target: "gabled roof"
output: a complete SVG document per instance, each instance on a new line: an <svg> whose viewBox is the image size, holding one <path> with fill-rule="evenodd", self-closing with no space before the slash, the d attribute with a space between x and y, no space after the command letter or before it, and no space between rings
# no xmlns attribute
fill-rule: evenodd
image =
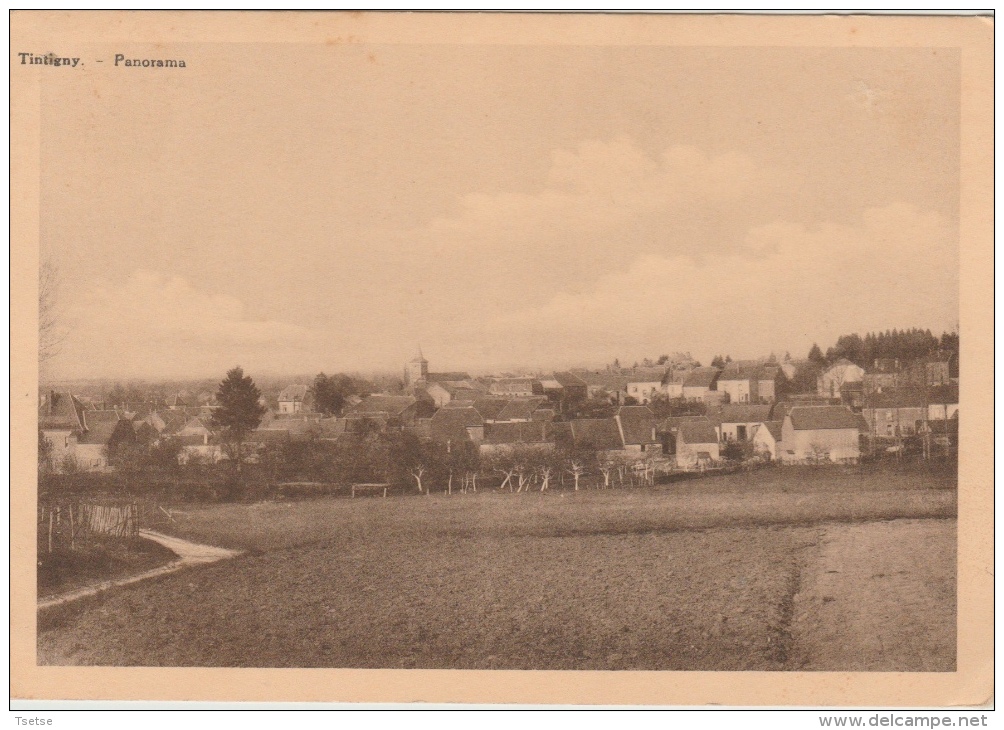
<svg viewBox="0 0 1004 730"><path fill-rule="evenodd" d="M759 423L770 419L772 405L730 404L726 404L709 414L709 419L716 424L729 423Z"/></svg>
<svg viewBox="0 0 1004 730"><path fill-rule="evenodd" d="M385 415L390 417L398 416L410 407L417 403L417 399L411 396L397 396L378 394L369 396L357 404L349 408L345 415L353 417L359 417Z"/></svg>
<svg viewBox="0 0 1004 730"><path fill-rule="evenodd" d="M186 432L197 431L203 431L201 430L209 431L211 430L203 418L197 417L193 417L186 422L182 430Z"/></svg>
<svg viewBox="0 0 1004 730"><path fill-rule="evenodd" d="M683 382L684 387L700 387L709 388L716 383L720 372L717 368L707 367L697 368L688 372Z"/></svg>
<svg viewBox="0 0 1004 730"><path fill-rule="evenodd" d="M773 438L777 442L781 441L782 435L782 431L783 421L765 421L760 424L760 428L764 428Z"/></svg>
<svg viewBox="0 0 1004 730"><path fill-rule="evenodd" d="M489 387L490 392L505 393L517 393L524 392L528 389L532 391L533 385L535 381L531 378L503 378L493 381Z"/></svg>
<svg viewBox="0 0 1004 730"><path fill-rule="evenodd" d="M647 444L656 443L655 431L657 420L653 412L646 406L623 406L618 409L616 417L620 425L624 445Z"/></svg>
<svg viewBox="0 0 1004 730"><path fill-rule="evenodd" d="M944 402L937 400L931 400L928 395L920 388L912 387L884 389L880 392L869 394L863 404L865 408L916 408L923 407L931 403Z"/></svg>
<svg viewBox="0 0 1004 730"><path fill-rule="evenodd" d="M603 419L575 419L570 422L573 441L578 446L588 446L600 450L607 450L622 449L624 445L619 427L615 418L607 418Z"/></svg>
<svg viewBox="0 0 1004 730"><path fill-rule="evenodd" d="M469 374L465 372L456 371L454 372L448 372L428 373L425 379L429 382L436 382L453 381L451 382L468 381L472 379Z"/></svg>
<svg viewBox="0 0 1004 730"><path fill-rule="evenodd" d="M664 365L662 366L654 366L650 367L644 366L633 368L626 372L624 374L628 382L661 382L668 370L668 366Z"/></svg>
<svg viewBox="0 0 1004 730"><path fill-rule="evenodd" d="M302 402L306 397L308 390L308 386L300 384L286 386L281 392L278 397L278 402L294 402L298 401Z"/></svg>
<svg viewBox="0 0 1004 730"><path fill-rule="evenodd" d="M115 418L102 418L88 424L88 430L78 436L78 444L96 444L107 445L114 439L134 437L135 432L131 421Z"/></svg>
<svg viewBox="0 0 1004 730"><path fill-rule="evenodd" d="M788 415L795 430L818 430L859 429L860 422L857 416L848 408L841 406L800 406L792 409Z"/></svg>
<svg viewBox="0 0 1004 730"><path fill-rule="evenodd" d="M669 417L665 418L657 427L657 431L663 433L669 433L677 430L682 423L698 421L711 423L706 416L696 415L684 415L686 416Z"/></svg>
<svg viewBox="0 0 1004 730"><path fill-rule="evenodd" d="M678 430L678 438L682 439L684 443L691 444L698 444L713 443L717 444L719 440L718 435L713 425L708 421L688 421L680 424Z"/></svg>
<svg viewBox="0 0 1004 730"><path fill-rule="evenodd" d="M554 439L554 430L550 424L538 422L527 422L495 423L489 422L484 424L484 443L497 445L506 444L552 443Z"/></svg>
<svg viewBox="0 0 1004 730"><path fill-rule="evenodd" d="M482 397L474 400L472 405L482 416L486 420L495 420L508 403L508 399L500 398Z"/></svg>
<svg viewBox="0 0 1004 730"><path fill-rule="evenodd" d="M605 372L575 371L573 374L588 386L593 387L602 387L614 391L623 390L631 379L616 373Z"/></svg>
<svg viewBox="0 0 1004 730"><path fill-rule="evenodd" d="M550 390L560 390L564 387L557 380L552 378L551 379L545 378L540 380L540 384L545 391Z"/></svg>
<svg viewBox="0 0 1004 730"><path fill-rule="evenodd" d="M326 439L333 439L345 433L346 429L346 419L331 417L320 419L317 424L319 431L319 438Z"/></svg>
<svg viewBox="0 0 1004 730"><path fill-rule="evenodd" d="M563 387L574 387L583 388L587 385L586 381L574 373L567 371L563 371L553 373L553 379L559 383Z"/></svg>
<svg viewBox="0 0 1004 730"><path fill-rule="evenodd" d="M85 407L79 399L68 393L51 392L40 405L39 412L39 428L46 429L71 430L83 431L85 427Z"/></svg>
<svg viewBox="0 0 1004 730"><path fill-rule="evenodd" d="M833 369L839 367L851 367L860 368L860 367L848 359L842 357L825 368L824 372L828 372Z"/></svg>
<svg viewBox="0 0 1004 730"><path fill-rule="evenodd" d="M546 402L546 398L542 397L527 397L525 398L516 398L510 399L506 405L497 415L495 419L499 421L516 420L526 420L531 418L534 411L542 404Z"/></svg>
<svg viewBox="0 0 1004 730"><path fill-rule="evenodd" d="M719 381L732 381L755 380L759 378L760 366L748 364L727 363L719 376Z"/></svg>
<svg viewBox="0 0 1004 730"><path fill-rule="evenodd" d="M472 407L464 408L447 408L441 409L434 414L430 421L429 428L429 435L434 440L443 442L448 441L455 442L469 440L467 428L473 426L479 426L484 424L484 419L478 411Z"/></svg>

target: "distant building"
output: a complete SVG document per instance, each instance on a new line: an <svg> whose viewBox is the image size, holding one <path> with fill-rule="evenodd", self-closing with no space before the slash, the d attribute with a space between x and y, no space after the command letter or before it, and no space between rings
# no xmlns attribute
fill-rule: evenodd
<svg viewBox="0 0 1004 730"><path fill-rule="evenodd" d="M280 393L278 397L278 409L280 414L293 414L308 410L305 406L309 391L308 386L300 384L285 387Z"/></svg>
<svg viewBox="0 0 1004 730"><path fill-rule="evenodd" d="M677 429L675 451L677 466L683 469L692 469L707 466L720 459L719 439L717 431L709 421L694 420L681 422Z"/></svg>
<svg viewBox="0 0 1004 730"><path fill-rule="evenodd" d="M769 420L772 409L771 405L755 405L739 403L724 404L716 411L709 412L709 420L718 427L721 442L735 441L744 442L752 440L756 428L763 422Z"/></svg>
<svg viewBox="0 0 1004 730"><path fill-rule="evenodd" d="M752 440L755 452L767 456L770 460L774 461L778 460L778 454L780 445L782 441L782 437L783 421L766 421L757 425L754 432Z"/></svg>
<svg viewBox="0 0 1004 730"><path fill-rule="evenodd" d="M841 398L841 388L844 384L854 382L863 382L865 370L859 366L845 358L841 358L824 370L817 379L817 395L837 400Z"/></svg>
<svg viewBox="0 0 1004 730"><path fill-rule="evenodd" d="M802 407L793 407L783 420L781 435L780 461L788 463L813 463L822 461L839 462L853 462L860 458L861 421L849 408L842 406L818 406Z"/></svg>
<svg viewBox="0 0 1004 730"><path fill-rule="evenodd" d="M404 370L404 382L405 386L413 385L418 382L427 380L429 364L420 351L417 356L407 363Z"/></svg>
<svg viewBox="0 0 1004 730"><path fill-rule="evenodd" d="M498 378L491 383L489 387L489 394L494 395L501 395L513 397L528 396L539 394L543 395L543 389L539 382L532 378Z"/></svg>
<svg viewBox="0 0 1004 730"><path fill-rule="evenodd" d="M682 384L682 394L685 399L691 401L705 401L707 394L713 391L717 391L717 382L721 371L717 368L711 367L703 367L690 370L685 377Z"/></svg>
<svg viewBox="0 0 1004 730"><path fill-rule="evenodd" d="M657 420L653 412L646 406L621 406L615 416L615 420L618 426L623 448L629 451L649 452L661 447L661 441L657 434Z"/></svg>

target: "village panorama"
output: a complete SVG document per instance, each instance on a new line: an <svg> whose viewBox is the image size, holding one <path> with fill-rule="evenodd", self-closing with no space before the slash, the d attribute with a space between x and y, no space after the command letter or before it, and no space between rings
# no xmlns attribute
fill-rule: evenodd
<svg viewBox="0 0 1004 730"><path fill-rule="evenodd" d="M237 366L213 380L164 382L88 380L42 383L38 416L38 519L39 661L54 664L439 668L951 671L955 662L955 530L959 402L957 333L912 329L846 335L807 352L735 361L725 353L704 364L684 352L572 370L477 373L441 370L416 346L398 372L317 374L298 378L260 377Z"/></svg>

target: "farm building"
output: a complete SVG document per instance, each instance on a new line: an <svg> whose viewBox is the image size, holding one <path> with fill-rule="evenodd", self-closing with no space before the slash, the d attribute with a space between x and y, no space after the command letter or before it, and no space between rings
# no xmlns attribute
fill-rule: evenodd
<svg viewBox="0 0 1004 730"><path fill-rule="evenodd" d="M793 407L784 419L782 427L782 446L780 450L780 461L787 463L813 463L821 461L841 462L856 461L860 456L859 438L861 431L861 419L848 408L843 406Z"/></svg>
<svg viewBox="0 0 1004 730"><path fill-rule="evenodd" d="M710 421L693 420L680 423L677 429L676 438L676 458L677 466L684 469L691 469L707 465L720 458L718 433Z"/></svg>

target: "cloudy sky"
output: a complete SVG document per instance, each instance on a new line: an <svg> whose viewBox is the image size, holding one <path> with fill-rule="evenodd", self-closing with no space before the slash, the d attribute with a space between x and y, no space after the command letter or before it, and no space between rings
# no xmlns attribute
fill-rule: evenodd
<svg viewBox="0 0 1004 730"><path fill-rule="evenodd" d="M61 377L216 376L238 362L253 374L398 368L421 346L435 369L542 368L636 360L675 351L753 357L774 352L803 356L814 340L827 347L840 333L920 326L940 333L958 321L959 56L950 49L846 49L352 45L275 45L132 48L135 55L185 57L186 70L130 71L94 67L77 74L48 74L43 89L41 245L61 270L60 306L69 336L52 370Z"/></svg>

